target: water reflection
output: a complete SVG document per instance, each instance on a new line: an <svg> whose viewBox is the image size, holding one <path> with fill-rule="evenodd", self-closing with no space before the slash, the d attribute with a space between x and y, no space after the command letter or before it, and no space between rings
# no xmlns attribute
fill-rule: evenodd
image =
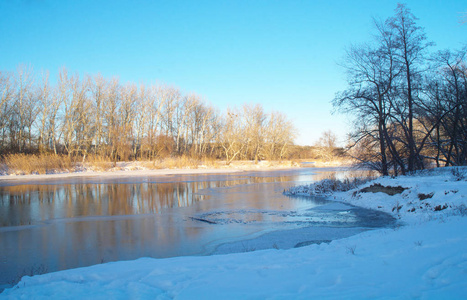
<svg viewBox="0 0 467 300"><path fill-rule="evenodd" d="M238 174L152 177L95 178L66 179L0 187L0 286L14 282L34 268L49 272L117 260L133 259L144 256L155 257L169 257L187 255L210 254L219 244L243 239L277 229L291 229L299 227L328 225L336 219L336 211L308 211L329 202L323 200L298 197L291 198L283 196L282 190L298 183L307 183L331 176L350 176L338 174L334 171L319 173L312 169L271 172L254 172ZM365 216L355 211L338 217L339 226L362 226ZM214 220L216 224L201 222L195 218L204 218ZM381 222L374 227L386 225Z"/></svg>
<svg viewBox="0 0 467 300"><path fill-rule="evenodd" d="M201 181L126 183L99 183L59 184L39 184L21 185L0 187L0 227L26 225L35 225L46 220L87 216L110 216L160 213L163 209L190 206L194 203L210 198L204 191L216 188L226 188L241 185L280 182L289 182L298 178L289 175L275 176L266 176L254 173L247 176L231 176L240 178L233 180L213 180Z"/></svg>

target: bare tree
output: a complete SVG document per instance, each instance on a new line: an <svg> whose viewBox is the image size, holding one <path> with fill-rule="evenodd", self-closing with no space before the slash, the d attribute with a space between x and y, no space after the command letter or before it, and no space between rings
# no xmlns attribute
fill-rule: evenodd
<svg viewBox="0 0 467 300"><path fill-rule="evenodd" d="M132 147L134 132L134 121L136 112L135 109L137 93L136 85L132 84L127 84L122 88L121 93L121 103L120 108L118 112L118 122L117 120L118 136L119 134L116 150L118 157L122 160L128 160L132 151Z"/></svg>
<svg viewBox="0 0 467 300"><path fill-rule="evenodd" d="M395 11L395 16L388 19L387 24L394 32L397 45L395 53L403 72L403 76L399 84L399 89L402 93L400 95L407 107L407 119L400 123L405 126L405 131L409 153L408 160L408 171L412 171L423 168L423 163L421 159L417 154L417 146L415 142L413 125L414 117L414 108L417 97L421 87L421 74L425 69L426 60L425 57L426 49L434 44L426 41L426 36L423 28L416 25L416 18L406 6L399 3Z"/></svg>
<svg viewBox="0 0 467 300"><path fill-rule="evenodd" d="M265 128L267 117L261 105L257 104L253 106L249 105L243 105L243 116L245 124L245 133L248 138L247 149L247 153L248 159L253 159L257 163L261 156L264 144L265 134Z"/></svg>
<svg viewBox="0 0 467 300"><path fill-rule="evenodd" d="M106 79L101 75L79 77L79 74L70 74L65 67L59 71L57 83L51 86L48 72L44 72L38 84L35 83L31 68L20 66L15 73L0 72L0 90L1 94L0 111L2 118L0 122L2 153L6 152L3 147L8 147L8 152L35 152L65 154L71 157L81 157L84 161L87 155L91 153L110 158L115 163L121 160L188 155L200 158L208 156L226 159L228 163L235 159L253 159L257 161L265 157L282 158L287 152L288 146L293 143L293 127L283 114L277 113L266 114L260 105L245 105L240 109L229 110L226 116L220 115L216 109L207 103L198 95L194 93L185 94L177 87L162 85L137 85L130 83L121 86L118 79Z"/></svg>
<svg viewBox="0 0 467 300"><path fill-rule="evenodd" d="M95 112L95 128L93 140L94 145L97 151L101 151L101 146L103 143L105 138L104 133L104 115L105 109L104 107L106 99L107 93L107 83L101 74L99 74L91 78L90 88L92 107Z"/></svg>
<svg viewBox="0 0 467 300"><path fill-rule="evenodd" d="M32 113L34 109L30 105L34 105L33 94L33 88L34 80L32 72L32 68L21 64L17 69L15 80L16 91L14 97L14 102L10 119L10 142L13 148L21 152L25 151L27 134L31 129L30 127L33 122L27 118L36 116ZM29 134L29 141L31 140L31 136Z"/></svg>
<svg viewBox="0 0 467 300"><path fill-rule="evenodd" d="M50 122L50 115L52 103L53 96L52 94L53 92L49 82L49 72L42 73L42 79L41 84L38 91L39 93L40 113L39 138L38 142L39 152L43 153L48 150L48 145Z"/></svg>
<svg viewBox="0 0 467 300"><path fill-rule="evenodd" d="M226 164L228 165L235 159L236 159L246 146L248 142L248 138L245 133L246 131L242 124L240 112L232 109L227 109L227 111L223 121L221 134L219 136L220 143L224 151L224 155L226 160Z"/></svg>
<svg viewBox="0 0 467 300"><path fill-rule="evenodd" d="M378 32L375 46L367 46L353 47L347 54L347 61L344 65L349 75L349 88L343 92L338 93L334 101L334 105L343 110L349 110L356 113L356 123L353 139L354 143L364 142L369 146L372 139L376 139L379 150L372 157L361 151L364 159L371 157L379 161L378 168L382 174L387 175L391 164L394 168L394 172L411 172L415 170L424 168L422 151L434 127L426 126L427 111L421 98L421 94L423 90L422 77L427 70L427 62L425 55L428 48L432 43L427 42L423 28L416 25L416 19L407 7L399 4L395 11L395 15L384 22L375 22Z"/></svg>
<svg viewBox="0 0 467 300"><path fill-rule="evenodd" d="M436 160L439 165L440 155L444 156L443 160L446 166L453 165L463 165L466 163L467 147L467 126L466 122L467 116L467 67L465 59L467 53L467 49L460 51L451 51L449 50L439 51L434 58L437 64L436 73L430 76L431 81L427 89L428 95L427 110L435 116L427 121L435 125L436 130L434 139L436 146Z"/></svg>
<svg viewBox="0 0 467 300"><path fill-rule="evenodd" d="M0 72L0 96L1 94L0 103L0 122L1 138L0 145L2 152L7 143L6 139L6 128L9 122L10 118L10 111L12 104L15 89L14 84L13 74L9 72Z"/></svg>
<svg viewBox="0 0 467 300"><path fill-rule="evenodd" d="M157 153L156 148L156 138L160 133L162 129L161 118L162 120L162 109L165 103L165 99L164 94L162 87L151 85L150 89L149 89L147 98L148 116L148 125L146 138L147 142L146 143L149 150L149 157L151 160L155 158Z"/></svg>
<svg viewBox="0 0 467 300"><path fill-rule="evenodd" d="M265 128L265 135L266 133L265 144L263 150L266 156L269 160L273 160L277 159L282 160L286 156L289 146L293 145L293 141L295 137L295 129L293 125L286 117L283 113L277 112L273 112L269 114L266 127Z"/></svg>
<svg viewBox="0 0 467 300"><path fill-rule="evenodd" d="M393 32L389 30L385 23L374 21L378 34L375 38L374 45L353 46L347 51L344 66L347 72L348 78L348 89L342 92L338 93L333 101L333 105L343 111L356 113L356 123L353 140L355 144L361 141L368 141L368 138L376 139L379 146L379 154L373 158L380 161L378 169L383 175L387 175L389 162L387 157L388 145L391 147L392 140L388 138L387 128L392 105L390 99L390 94L394 89L394 82L401 72L395 59L395 38ZM365 154L365 160L369 156Z"/></svg>
<svg viewBox="0 0 467 300"><path fill-rule="evenodd" d="M118 159L117 148L119 147L120 141L122 138L119 131L119 120L118 116L121 103L120 88L118 79L114 78L109 82L108 88L108 92L106 94L104 108L104 123L106 151L105 150L106 156L110 157L115 166Z"/></svg>
<svg viewBox="0 0 467 300"><path fill-rule="evenodd" d="M143 157L143 137L146 131L147 124L149 116L149 111L150 107L148 105L148 90L144 84L140 84L137 96L135 100L136 101L135 105L134 124L134 138L133 153L134 159L141 158Z"/></svg>
<svg viewBox="0 0 467 300"><path fill-rule="evenodd" d="M335 155L335 151L337 147L337 136L330 130L328 130L323 132L321 136L315 145L315 148L317 152L318 156L326 161L331 161L334 159Z"/></svg>

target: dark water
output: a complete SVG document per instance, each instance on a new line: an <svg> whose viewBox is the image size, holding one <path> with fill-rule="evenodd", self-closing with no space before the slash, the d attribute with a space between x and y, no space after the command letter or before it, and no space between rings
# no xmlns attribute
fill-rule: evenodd
<svg viewBox="0 0 467 300"><path fill-rule="evenodd" d="M158 258L188 255L205 255L213 253L221 246L270 234L282 230L292 230L310 227L335 228L360 228L364 229L387 226L394 220L381 213L345 206L323 209L332 202L306 197L286 197L281 192L292 185L308 183L328 177L362 175L340 169L323 169L305 168L297 170L206 175L108 178L94 177L70 178L58 180L45 180L14 185L14 181L0 182L0 254L0 288L16 282L24 275L43 273L112 261L133 259L145 256Z"/></svg>

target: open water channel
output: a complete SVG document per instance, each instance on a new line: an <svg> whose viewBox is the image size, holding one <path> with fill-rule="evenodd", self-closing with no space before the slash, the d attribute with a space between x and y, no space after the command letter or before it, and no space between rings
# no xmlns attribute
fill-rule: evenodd
<svg viewBox="0 0 467 300"><path fill-rule="evenodd" d="M113 177L93 176L23 182L12 180L0 181L0 290L16 282L24 275L43 273L113 261L150 257L160 258L190 255L206 255L250 251L269 248L288 248L323 242L345 237L374 228L392 226L395 220L386 214L334 202L321 198L283 196L283 191L291 186L309 183L329 177L362 176L367 174L339 168L303 168L290 170L234 173L230 174Z"/></svg>

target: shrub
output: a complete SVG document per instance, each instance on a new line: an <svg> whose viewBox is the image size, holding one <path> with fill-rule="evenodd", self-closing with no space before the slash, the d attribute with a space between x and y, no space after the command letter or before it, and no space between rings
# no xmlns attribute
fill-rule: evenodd
<svg viewBox="0 0 467 300"><path fill-rule="evenodd" d="M328 195L334 192L343 192L348 191L357 187L369 181L373 180L373 178L361 178L356 177L352 178L346 178L342 180L333 178L329 179L325 179L311 184L309 185L293 187L287 191L283 193L291 195L305 193L311 195Z"/></svg>
<svg viewBox="0 0 467 300"><path fill-rule="evenodd" d="M456 167L457 168L452 168L451 172L454 177L456 181L461 181L466 180L467 176L465 169L463 169Z"/></svg>

